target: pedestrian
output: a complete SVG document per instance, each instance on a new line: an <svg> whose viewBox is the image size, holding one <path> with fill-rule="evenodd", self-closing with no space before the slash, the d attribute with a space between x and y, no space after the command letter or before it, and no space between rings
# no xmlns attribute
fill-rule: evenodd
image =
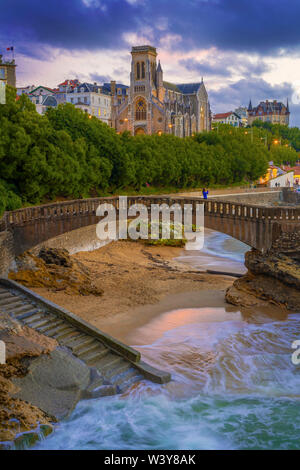
<svg viewBox="0 0 300 470"><path fill-rule="evenodd" d="M203 196L204 199L208 199L208 195L209 191L207 190L205 189L207 188L203 188L202 192Z"/></svg>

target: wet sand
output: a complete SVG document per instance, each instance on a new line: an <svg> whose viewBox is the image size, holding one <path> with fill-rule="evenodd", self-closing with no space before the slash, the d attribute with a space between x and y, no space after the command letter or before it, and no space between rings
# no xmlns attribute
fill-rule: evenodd
<svg viewBox="0 0 300 470"><path fill-rule="evenodd" d="M138 242L117 241L91 252L79 252L72 256L88 268L96 285L104 290L104 296L96 297L92 295L84 296L72 296L62 292L51 292L44 288L34 288L35 291L50 300L78 315L102 330L129 344L142 344L137 335L132 333L159 315L176 309L210 307L225 307L224 292L234 281L233 277L200 273L187 264L174 259L183 254L183 248L148 246Z"/></svg>

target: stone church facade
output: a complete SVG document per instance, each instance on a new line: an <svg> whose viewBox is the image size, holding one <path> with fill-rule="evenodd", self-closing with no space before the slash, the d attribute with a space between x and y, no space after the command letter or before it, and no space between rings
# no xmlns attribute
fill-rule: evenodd
<svg viewBox="0 0 300 470"><path fill-rule="evenodd" d="M129 92L125 99L121 103L116 92L115 82L111 82L112 104L112 126L119 132L129 131L132 135L147 134L158 134L167 133L182 137L189 136L197 132L207 131L211 130L211 114L208 96L203 80L197 83L175 85L164 81L160 61L157 66L157 53L156 48L149 46L132 47L132 57Z"/></svg>

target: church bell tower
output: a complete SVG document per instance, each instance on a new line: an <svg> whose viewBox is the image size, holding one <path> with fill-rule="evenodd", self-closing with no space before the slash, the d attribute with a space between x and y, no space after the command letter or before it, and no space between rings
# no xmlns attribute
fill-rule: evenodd
<svg viewBox="0 0 300 470"><path fill-rule="evenodd" d="M156 95L156 59L157 55L156 48L147 45L143 46L133 47L131 52L132 58L130 84L129 109L128 108L130 127L132 134L152 134L152 104L151 100L152 94Z"/></svg>

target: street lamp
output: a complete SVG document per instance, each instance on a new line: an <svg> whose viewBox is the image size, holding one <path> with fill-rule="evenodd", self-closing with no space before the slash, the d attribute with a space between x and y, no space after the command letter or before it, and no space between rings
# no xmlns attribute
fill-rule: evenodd
<svg viewBox="0 0 300 470"><path fill-rule="evenodd" d="M265 146L267 146L267 136L263 137L260 137L262 138L260 139L265 141Z"/></svg>

